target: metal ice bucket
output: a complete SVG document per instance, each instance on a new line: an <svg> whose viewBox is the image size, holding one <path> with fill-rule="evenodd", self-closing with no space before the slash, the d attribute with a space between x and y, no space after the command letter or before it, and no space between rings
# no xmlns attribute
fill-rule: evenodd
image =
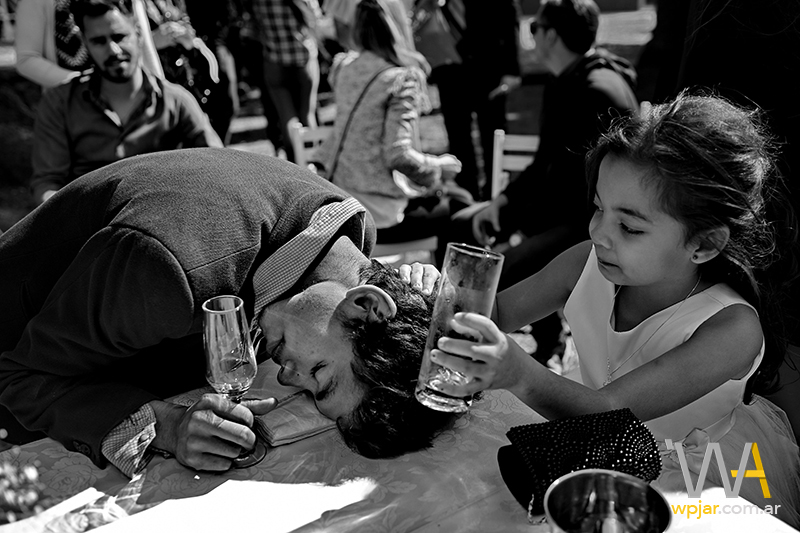
<svg viewBox="0 0 800 533"><path fill-rule="evenodd" d="M547 490L544 499L545 515L553 533L663 533L670 524L671 516L666 500L658 491L646 482L634 476L610 470L598 469L587 469L573 472L558 478Z"/></svg>

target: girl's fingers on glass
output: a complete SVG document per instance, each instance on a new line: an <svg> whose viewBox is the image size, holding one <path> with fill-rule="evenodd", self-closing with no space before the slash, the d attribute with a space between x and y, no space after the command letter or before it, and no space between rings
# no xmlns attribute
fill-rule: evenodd
<svg viewBox="0 0 800 533"><path fill-rule="evenodd" d="M440 365L446 367L451 370L470 375L473 373L470 371L475 362L471 359L465 356L461 356L452 352L448 352L435 349L431 351L431 360ZM462 341L452 341L455 342L464 342Z"/></svg>

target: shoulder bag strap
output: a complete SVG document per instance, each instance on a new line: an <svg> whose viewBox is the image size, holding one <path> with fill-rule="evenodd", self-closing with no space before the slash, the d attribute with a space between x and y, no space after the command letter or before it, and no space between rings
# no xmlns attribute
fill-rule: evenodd
<svg viewBox="0 0 800 533"><path fill-rule="evenodd" d="M376 72L373 76L367 83L355 103L348 117L339 140L331 170L327 173L329 181L333 182L333 178L344 143L351 122L356 110L363 99L369 88L376 80L380 74L396 66L392 65Z"/></svg>

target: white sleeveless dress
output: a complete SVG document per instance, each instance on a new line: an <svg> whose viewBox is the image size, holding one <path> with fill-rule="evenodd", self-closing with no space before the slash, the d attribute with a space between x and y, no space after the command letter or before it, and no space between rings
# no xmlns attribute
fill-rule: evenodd
<svg viewBox="0 0 800 533"><path fill-rule="evenodd" d="M784 412L765 399L758 397L749 405L743 404L743 395L747 380L757 369L763 358L764 345L744 378L729 381L693 402L671 413L645 422L653 434L662 453L663 472L656 484L666 490L687 490L676 454L665 447L665 439L683 444L688 463L695 476L699 473L708 442L719 442L726 467L730 469L738 468L745 442L757 442L770 490L770 499L765 498L757 479L744 479L739 495L759 506L781 504L779 516L795 527L800 526L800 454ZM605 279L599 269L593 247L582 273L563 310L579 356L582 381L588 388L597 389L602 387L610 367L614 380L686 341L702 323L725 307L735 304L750 305L726 284L717 284L651 316L629 331L617 332L614 328L614 284ZM721 484L716 461L712 461L707 476L707 483ZM751 453L749 469L755 469Z"/></svg>

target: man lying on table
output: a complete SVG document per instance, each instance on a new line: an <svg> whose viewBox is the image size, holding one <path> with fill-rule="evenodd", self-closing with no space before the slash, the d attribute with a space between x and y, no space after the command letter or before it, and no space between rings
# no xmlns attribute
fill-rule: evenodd
<svg viewBox="0 0 800 533"><path fill-rule="evenodd" d="M218 395L208 395L189 409L161 400L205 384L205 361L202 344L202 302L211 297L230 293L244 299L248 316L256 316L265 336L266 355L282 366L279 381L311 391L321 412L336 421L348 445L368 457L391 456L426 447L452 416L424 408L412 397L432 308L432 298L413 288L394 271L368 259L376 232L363 207L335 186L286 161L225 149L203 148L138 156L101 168L71 183L0 237L0 402L12 415L0 413L0 427L11 427L9 440L24 441L13 417L30 431L42 432L102 466L109 460L129 476L144 465L150 449L172 452L182 464L201 470L226 470L241 449L254 446L253 417L275 407L272 399L237 405ZM434 269L416 269L411 284L433 286Z"/></svg>

